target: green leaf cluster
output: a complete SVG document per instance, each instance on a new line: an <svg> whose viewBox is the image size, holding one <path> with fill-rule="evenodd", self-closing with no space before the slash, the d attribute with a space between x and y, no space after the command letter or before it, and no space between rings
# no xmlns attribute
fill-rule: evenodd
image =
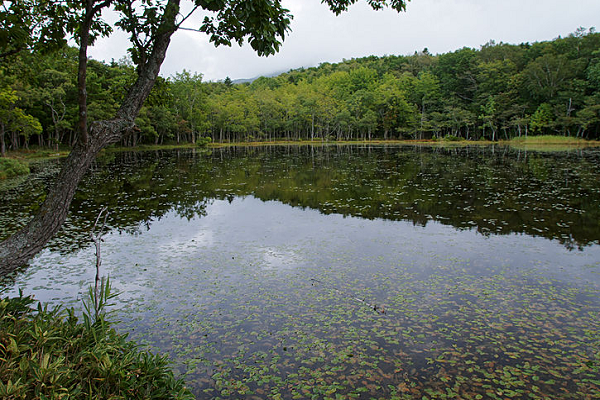
<svg viewBox="0 0 600 400"><path fill-rule="evenodd" d="M20 295L16 298L0 299L0 397L5 399L193 399L180 380L175 379L166 357L138 350L135 344L126 340L126 335L118 334L101 313L96 317L84 314L84 323L80 323L73 309L49 308L41 303L32 309L34 299Z"/></svg>
<svg viewBox="0 0 600 400"><path fill-rule="evenodd" d="M63 1L35 0L17 0L15 1L3 1L0 7L0 63L13 61L12 57L24 51L34 51L42 53L50 53L66 46L69 39L77 36L80 22L83 17L85 2L69 0ZM96 17L92 20L91 39L92 43L98 36L106 36L112 32L112 28L100 18Z"/></svg>

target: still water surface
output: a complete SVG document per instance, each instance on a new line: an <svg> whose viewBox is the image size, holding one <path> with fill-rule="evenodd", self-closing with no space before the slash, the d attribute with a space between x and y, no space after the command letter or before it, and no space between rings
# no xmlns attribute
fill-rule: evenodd
<svg viewBox="0 0 600 400"><path fill-rule="evenodd" d="M130 332L132 338L170 355L176 368L199 398L461 398L541 398L589 399L600 397L600 376L595 366L600 348L600 151L592 150L544 154L504 148L441 148L365 146L317 147L301 146L107 154L81 186L64 231L23 271L0 289L3 295L17 293L19 288L41 300L76 305L94 277L95 258L88 233L101 206L110 208L109 229L102 244L103 270L121 293L114 311L120 330ZM45 168L18 186L0 191L0 238L11 233L27 218L51 181L53 168Z"/></svg>

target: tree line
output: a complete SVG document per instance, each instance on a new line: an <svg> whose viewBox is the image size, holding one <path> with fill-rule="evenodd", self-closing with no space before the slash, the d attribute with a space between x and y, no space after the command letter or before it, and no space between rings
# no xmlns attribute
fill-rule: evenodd
<svg viewBox="0 0 600 400"><path fill-rule="evenodd" d="M219 142L290 140L365 140L453 138L493 141L528 135L552 134L593 139L600 138L600 33L581 28L566 37L549 41L515 45L490 41L478 49L464 48L446 54L432 55L426 49L409 56L373 56L294 70L274 77L261 77L250 83L235 84L229 79L219 82L202 82L202 75L184 71L168 78L159 78L136 120L137 129L120 141L122 145L177 143L195 143L208 140ZM0 68L0 137L2 149L17 149L34 145L53 148L73 145L77 136L77 49L67 47L51 53L22 52ZM136 69L129 58L108 63L88 60L88 117L91 121L106 119L115 113L136 77Z"/></svg>

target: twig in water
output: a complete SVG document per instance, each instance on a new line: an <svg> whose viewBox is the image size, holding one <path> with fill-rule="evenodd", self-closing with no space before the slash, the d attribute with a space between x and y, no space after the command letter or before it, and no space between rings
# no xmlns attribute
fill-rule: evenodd
<svg viewBox="0 0 600 400"><path fill-rule="evenodd" d="M349 297L366 305L370 308L376 312L380 314L385 314L385 309L383 306L379 306L375 304L372 304L363 299L349 295L334 287L326 284L314 278L309 279L316 283L318 283L327 288L336 292L345 297Z"/></svg>

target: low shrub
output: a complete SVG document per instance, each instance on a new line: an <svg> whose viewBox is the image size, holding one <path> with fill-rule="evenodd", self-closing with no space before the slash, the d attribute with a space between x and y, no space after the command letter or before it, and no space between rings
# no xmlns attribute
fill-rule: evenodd
<svg viewBox="0 0 600 400"><path fill-rule="evenodd" d="M209 144L212 143L212 138L210 137L201 137L197 139L196 145L199 147L205 147Z"/></svg>
<svg viewBox="0 0 600 400"><path fill-rule="evenodd" d="M15 159L10 158L0 157L0 179L4 179L15 176L27 174L30 172L29 168L27 164Z"/></svg>
<svg viewBox="0 0 600 400"><path fill-rule="evenodd" d="M8 400L17 399L193 399L192 395L184 386L182 380L175 379L166 357L139 350L134 343L126 340L127 335L119 334L112 328L103 314L95 314L88 309L80 322L73 309L51 308L38 302L37 308L31 308L34 301L31 297L23 297L22 292L19 297L0 299L0 398Z"/></svg>
<svg viewBox="0 0 600 400"><path fill-rule="evenodd" d="M442 139L445 141L460 141L464 140L463 138L459 137L449 134Z"/></svg>

